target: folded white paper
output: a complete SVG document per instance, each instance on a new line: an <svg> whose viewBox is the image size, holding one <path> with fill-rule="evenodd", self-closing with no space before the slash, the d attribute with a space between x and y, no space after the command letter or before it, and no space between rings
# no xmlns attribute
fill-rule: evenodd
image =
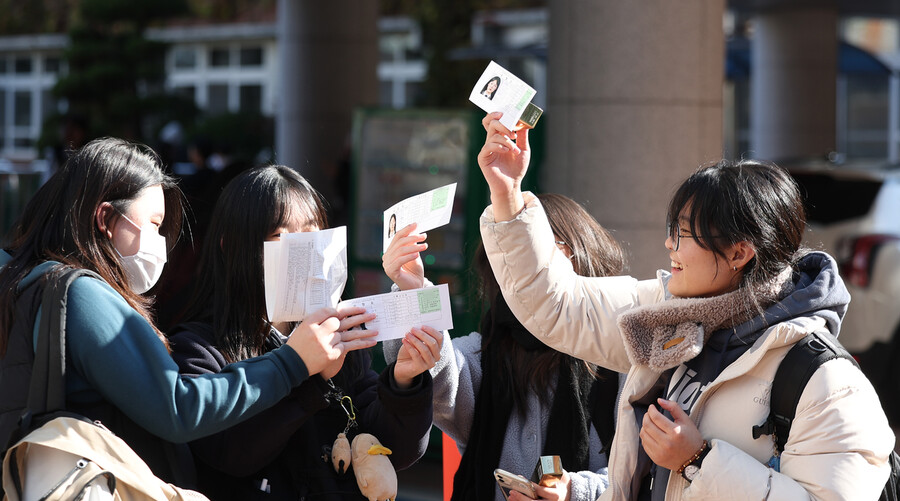
<svg viewBox="0 0 900 501"><path fill-rule="evenodd" d="M347 238L346 225L336 228L313 232L282 234L280 241L264 242L264 253L265 297L269 322L301 321L308 314L323 307L335 307L339 301L347 280Z"/></svg>

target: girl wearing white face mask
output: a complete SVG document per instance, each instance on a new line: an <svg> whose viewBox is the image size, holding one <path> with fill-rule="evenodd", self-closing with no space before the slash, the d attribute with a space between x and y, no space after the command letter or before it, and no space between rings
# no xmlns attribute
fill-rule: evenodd
<svg viewBox="0 0 900 501"><path fill-rule="evenodd" d="M0 443L5 444L24 404L24 395L12 391L23 386L11 361L28 359L34 333L38 332L34 312L26 318L15 314L19 294L32 286L42 287L44 274L66 267L83 268L97 273L103 280L86 277L75 279L67 295L66 338L66 408L101 422L126 441L162 479L184 487L194 486L193 467L184 447L173 446L222 430L279 401L306 379L353 350L375 345L357 331L342 334L362 310L321 310L292 332L285 345L262 356L264 363L238 362L225 372L191 378L179 375L166 341L149 314L150 299L139 295L154 285L165 262L165 243L174 243L180 231L182 212L180 191L160 167L159 160L149 148L121 140L108 138L93 141L74 154L34 196L11 233L11 244L0 252L0 392L0 418Z"/></svg>

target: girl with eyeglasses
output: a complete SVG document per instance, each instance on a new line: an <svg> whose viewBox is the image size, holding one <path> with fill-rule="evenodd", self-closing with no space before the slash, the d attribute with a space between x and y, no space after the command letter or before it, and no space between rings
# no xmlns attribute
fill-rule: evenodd
<svg viewBox="0 0 900 501"><path fill-rule="evenodd" d="M828 360L812 377L804 390L784 453L775 454L772 435L753 436L752 429L768 418L770 389L777 367L791 346L817 330L827 330L837 335L850 298L831 256L801 248L806 219L798 188L788 173L773 164L752 161L722 162L699 169L679 186L669 204L667 215L670 268L642 282L631 277L597 278L577 276L565 255L552 243L553 235L540 201L519 189L530 159L527 131L509 132L493 113L482 120L488 136L477 160L490 187L492 204L481 217L481 231L487 254L509 308L531 333L554 348L605 367L628 373L620 398L616 434L610 457L610 485L601 500L748 499L877 499L891 470L887 460L895 440L872 386L857 367L845 359Z"/></svg>

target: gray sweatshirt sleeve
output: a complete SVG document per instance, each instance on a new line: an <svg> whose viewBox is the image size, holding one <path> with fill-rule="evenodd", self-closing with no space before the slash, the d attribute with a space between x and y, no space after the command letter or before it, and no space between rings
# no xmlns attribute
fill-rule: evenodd
<svg viewBox="0 0 900 501"><path fill-rule="evenodd" d="M480 350L481 344L481 335L474 332L466 336L451 339L449 333L445 331L440 357L435 366L430 370L433 380L434 404L434 419L435 425L454 440L462 451L469 435L477 392L481 382ZM385 357L388 364L396 359L401 343L398 339L382 343Z"/></svg>

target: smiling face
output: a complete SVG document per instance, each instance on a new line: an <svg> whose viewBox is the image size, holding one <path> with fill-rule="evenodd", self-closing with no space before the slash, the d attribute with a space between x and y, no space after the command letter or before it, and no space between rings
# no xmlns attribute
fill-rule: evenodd
<svg viewBox="0 0 900 501"><path fill-rule="evenodd" d="M689 221L686 216L680 216L667 236L665 245L669 252L672 275L668 284L669 292L678 297L711 297L736 290L739 286L742 273L740 269L734 271L731 261L701 246L696 235L691 234ZM736 253L738 244L725 248L725 255L730 256ZM706 238L716 238L714 234Z"/></svg>

